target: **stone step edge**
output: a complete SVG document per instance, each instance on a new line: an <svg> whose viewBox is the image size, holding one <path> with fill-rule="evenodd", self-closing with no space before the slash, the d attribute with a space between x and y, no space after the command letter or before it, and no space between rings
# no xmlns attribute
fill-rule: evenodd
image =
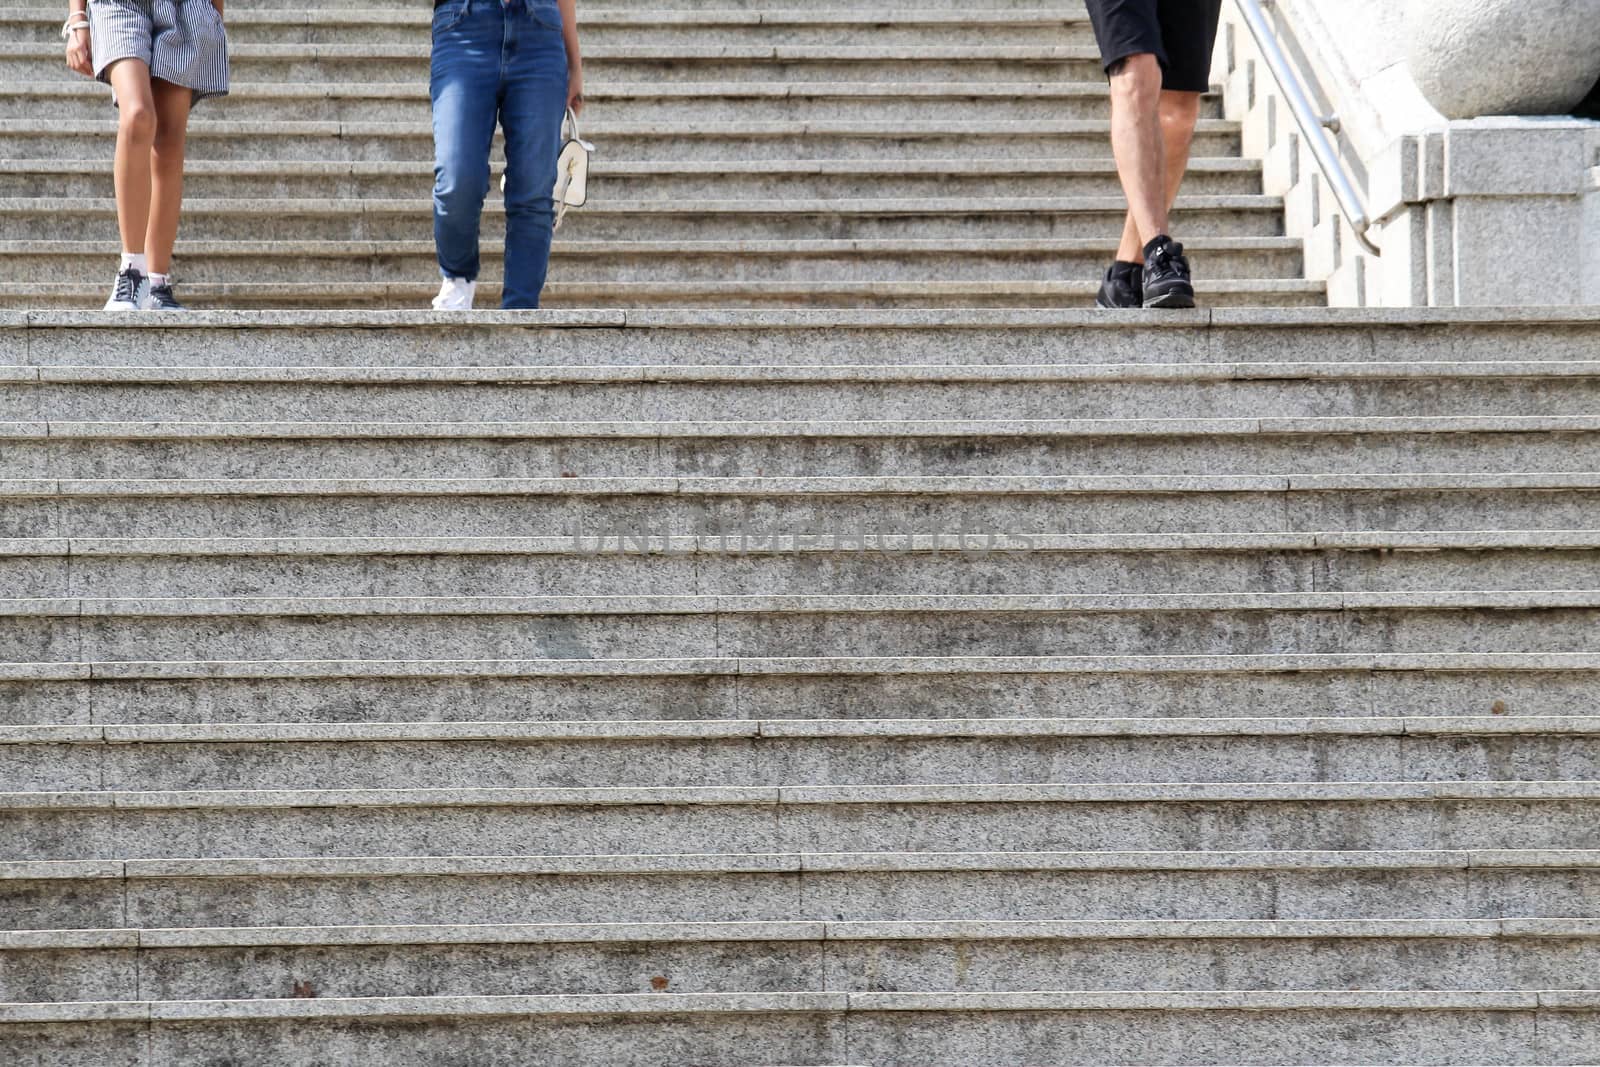
<svg viewBox="0 0 1600 1067"><path fill-rule="evenodd" d="M806 280L735 280L685 281L674 278L621 282L604 279L548 282L546 297L565 302L609 301L624 307L658 306L693 307L696 301L714 298L760 301L806 300L816 305L826 298L844 300L887 298L929 301L935 298L952 301L968 298L1082 298L1093 294L1098 284L1090 278L1073 280L928 278L858 281ZM416 279L381 282L288 282L256 281L179 283L185 296L257 307L294 304L317 308L337 308L341 302L360 300L363 306L384 306L386 301L412 308L425 307L437 288L420 274ZM1272 278L1211 280L1202 284L1199 292L1215 297L1310 298L1323 296L1327 286L1320 281L1284 276ZM6 299L69 300L81 307L92 307L104 295L105 286L97 281L45 283L0 282L0 295ZM476 296L486 302L502 290L498 280L481 279ZM656 306L633 303L647 300L659 301Z"/></svg>
<svg viewBox="0 0 1600 1067"><path fill-rule="evenodd" d="M574 533L524 537L370 536L330 537L68 537L0 538L0 558L113 557L242 557L543 556L584 558L605 555L651 558L696 555L740 558L881 553L945 556L951 553L1073 554L1280 553L1500 551L1583 552L1600 550L1600 530L1520 530L1330 531L1231 533L1046 534L1000 531L868 533L846 536L774 533L730 528L726 532L683 535L626 530L605 535Z"/></svg>
<svg viewBox="0 0 1600 1067"><path fill-rule="evenodd" d="M888 614L1010 614L1026 616L1060 614L1149 614L1198 612L1497 611L1591 610L1600 607L1600 589L1507 590L1239 593L1032 594L675 594L516 596L233 597L107 598L70 597L0 599L0 618L194 618L544 616L789 614L871 615Z"/></svg>
<svg viewBox="0 0 1600 1067"><path fill-rule="evenodd" d="M234 440L283 439L354 440L389 439L471 440L494 439L716 439L720 440L904 438L1100 438L1309 436L1593 433L1600 432L1600 415L1507 415L1431 416L1300 416L1189 418L972 419L891 420L691 421L641 419L601 421L324 421L34 420L0 421L0 441L75 440Z"/></svg>
<svg viewBox="0 0 1600 1067"><path fill-rule="evenodd" d="M943 79L929 82L859 81L761 81L743 80L683 82L613 81L599 85L585 98L591 103L645 99L732 100L749 98L771 100L891 98L924 99L949 98L957 103L981 96L1008 99L1109 99L1106 82L1024 80L1004 81L963 81ZM339 82L233 81L229 87L229 99L281 98L291 100L401 100L426 105L430 98L427 84L413 81L387 82L365 81ZM38 81L0 86L0 99L36 97L105 102L106 88L99 83L84 81Z"/></svg>
<svg viewBox="0 0 1600 1067"><path fill-rule="evenodd" d="M1591 940L1600 939L1600 918L1503 917L1486 919L1349 919L1097 920L965 920L865 921L807 920L534 924L446 924L255 927L83 928L48 930L0 930L0 952L67 950L275 947L417 946L527 944L636 944L752 942L1061 941L1169 940L1191 942L1222 940Z"/></svg>
<svg viewBox="0 0 1600 1067"><path fill-rule="evenodd" d="M1057 197L936 198L930 197L865 197L830 199L725 199L593 200L581 210L585 217L738 216L770 216L782 219L813 219L819 216L972 216L987 219L1003 215L1019 215L1126 214L1126 201L1116 196L1084 195ZM427 220L432 210L430 199L374 198L206 198L185 199L183 209L187 217L304 218L397 216ZM1178 197L1172 210L1179 214L1204 211L1271 213L1283 211L1283 197L1263 194L1196 194ZM0 215L59 217L60 200L54 197L0 197ZM76 217L115 217L117 210L113 198L75 198ZM486 200L482 212L487 217L504 216L504 200Z"/></svg>
<svg viewBox="0 0 1600 1067"><path fill-rule="evenodd" d="M773 809L820 806L1039 804L1215 804L1260 803L1314 804L1475 801L1479 802L1600 801L1600 780L1554 781L1512 780L1460 781L1210 783L1206 782L871 785L863 786L677 786L369 789L105 790L0 792L0 812L88 811L119 812L325 809L362 810L497 808L752 807Z"/></svg>
<svg viewBox="0 0 1600 1067"><path fill-rule="evenodd" d="M780 44L746 43L700 45L685 43L643 45L601 42L583 47L584 61L591 63L632 62L694 62L707 63L739 61L855 63L936 61L962 63L1022 62L1046 63L1099 62L1099 49L1091 45L962 44L958 45L881 44ZM230 61L252 64L264 61L335 59L356 62L429 59L431 48L428 43L370 41L357 44L333 43L232 43L228 47ZM0 43L0 60L60 60L55 43L13 42Z"/></svg>
<svg viewBox="0 0 1600 1067"><path fill-rule="evenodd" d="M148 479L0 479L0 498L105 497L167 497L354 496L358 497L547 496L818 497L890 495L963 496L1276 494L1326 492L1386 492L1419 491L1447 493L1537 490L1592 490L1600 488L1600 472L1479 473L1475 471L1388 475L1331 474L1206 476L1192 475L774 477L663 476L542 478Z"/></svg>
<svg viewBox="0 0 1600 1067"><path fill-rule="evenodd" d="M557 240L553 246L556 257L619 256L795 257L853 255L1010 254L1029 255L1105 253L1106 242L1098 238L1027 238L961 239L840 238L697 240ZM182 259L252 257L291 254L306 256L426 256L435 253L432 242L399 240L203 240L185 241L181 247ZM1218 237L1203 236L1184 242L1189 252L1298 252L1304 245L1298 238L1275 236ZM8 258L80 255L105 259L104 241L66 240L0 241L0 254ZM483 240L480 251L490 255L504 255L504 240Z"/></svg>
<svg viewBox="0 0 1600 1067"><path fill-rule="evenodd" d="M1046 8L924 8L909 4L872 12L842 9L778 7L772 9L640 7L610 8L588 5L582 16L583 27L640 26L671 26L754 27L805 25L894 26L923 24L990 27L994 26L1081 25L1089 18L1081 5L1066 10ZM278 7L236 8L226 14L228 26L280 26L287 28L356 25L377 22L387 26L428 27L432 18L425 9L402 11L385 7L337 7L322 10ZM0 22L38 23L36 8L0 7Z"/></svg>
<svg viewBox="0 0 1600 1067"><path fill-rule="evenodd" d="M138 858L111 860L0 860L0 881L52 881L220 878L423 878L543 876L857 873L1018 872L1328 872L1517 870L1567 872L1600 870L1600 850L1550 850L1470 849L1466 850L1294 850L1212 851L756 853L502 856L475 855L334 857Z"/></svg>
<svg viewBox="0 0 1600 1067"><path fill-rule="evenodd" d="M737 678L922 676L1168 674L1246 675L1251 674L1565 672L1600 673L1600 653L1511 653L1443 652L1429 653L1026 657L710 657L690 659L344 660L0 662L0 682L325 679L600 678L730 677Z"/></svg>
<svg viewBox="0 0 1600 1067"><path fill-rule="evenodd" d="M1311 991L935 993L859 993L627 994L382 998L291 998L275 1000L98 1002L0 1004L0 1024L243 1021L298 1019L388 1019L462 1017L612 1016L806 1014L881 1012L1116 1012L1129 1011L1198 1012L1276 1011L1589 1012L1600 1010L1600 990L1401 991Z"/></svg>
<svg viewBox="0 0 1600 1067"><path fill-rule="evenodd" d="M970 174L972 162L964 159L822 159L632 160L607 157L593 160L592 175L738 175L825 176L842 174L882 176ZM193 175L290 175L335 177L412 175L431 178L432 163L425 161L214 160L190 160L185 163L186 172ZM1009 157L986 163L985 176L1086 174L1116 179L1115 160L1066 157ZM0 159L0 173L46 174L88 172L110 176L113 162L106 158L78 159ZM1228 157L1198 157L1191 160L1187 173L1259 173L1263 165L1255 159ZM491 169L498 173L505 164L492 160Z"/></svg>
<svg viewBox="0 0 1600 1067"><path fill-rule="evenodd" d="M1600 735L1600 716L1550 715L1486 716L1369 716L1331 717L1147 718L813 719L618 720L184 724L0 725L0 746L52 745L245 744L525 741L596 743L618 741L799 740L866 739L900 741L932 739L1041 739L1224 738L1407 737L1424 739L1511 736L1589 737Z"/></svg>
<svg viewBox="0 0 1600 1067"><path fill-rule="evenodd" d="M288 384L380 386L391 385L571 384L608 385L732 383L774 385L865 383L916 384L1108 383L1335 381L1402 381L1600 378L1600 360L1542 361L1417 361L1355 362L1209 362L1150 364L739 364L546 364L433 366L241 365L32 365L0 363L0 382L49 385Z"/></svg>
<svg viewBox="0 0 1600 1067"><path fill-rule="evenodd" d="M1331 308L1201 308L1184 311L1129 311L1110 316L1097 309L587 309L522 311L476 310L471 312L331 310L199 311L169 316L135 315L97 311L0 310L0 330L139 330L228 331L287 329L330 334L425 327L461 329L468 326L511 334L537 329L643 329L673 336L684 330L719 334L880 330L906 334L991 331L1079 330L1088 327L1142 340L1141 332L1207 335L1257 330L1283 333L1285 343L1332 330L1372 330L1385 336L1362 338L1361 351L1372 352L1380 342L1418 340L1415 327L1432 327L1430 345L1455 333L1492 328L1506 329L1600 327L1600 307L1543 306L1522 308L1379 309Z"/></svg>

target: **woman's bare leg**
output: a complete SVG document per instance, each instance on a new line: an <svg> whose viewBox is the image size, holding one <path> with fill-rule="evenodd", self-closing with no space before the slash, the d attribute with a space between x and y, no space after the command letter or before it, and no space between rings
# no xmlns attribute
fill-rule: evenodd
<svg viewBox="0 0 1600 1067"><path fill-rule="evenodd" d="M144 253L150 221L152 149L156 133L157 119L149 69L143 60L127 57L110 66L109 77L117 98L119 123L114 169L114 180L123 253Z"/></svg>
<svg viewBox="0 0 1600 1067"><path fill-rule="evenodd" d="M192 90L160 79L153 81L153 99L156 118L155 131L150 153L151 191L145 247L151 274L166 274L170 272L182 200L186 132L193 96Z"/></svg>

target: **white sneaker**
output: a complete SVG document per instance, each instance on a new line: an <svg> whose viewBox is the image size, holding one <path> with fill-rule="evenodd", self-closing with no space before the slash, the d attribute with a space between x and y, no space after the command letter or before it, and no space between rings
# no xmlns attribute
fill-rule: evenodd
<svg viewBox="0 0 1600 1067"><path fill-rule="evenodd" d="M103 310L110 312L137 312L145 309L148 304L150 286L148 277L131 266L119 272L112 293Z"/></svg>
<svg viewBox="0 0 1600 1067"><path fill-rule="evenodd" d="M432 309L444 311L468 310L472 308L475 295L476 283L465 279L444 277L439 294L432 301Z"/></svg>

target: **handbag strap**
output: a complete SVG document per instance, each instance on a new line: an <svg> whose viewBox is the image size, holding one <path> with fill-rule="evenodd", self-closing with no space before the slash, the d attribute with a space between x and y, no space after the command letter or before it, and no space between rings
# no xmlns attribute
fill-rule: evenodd
<svg viewBox="0 0 1600 1067"><path fill-rule="evenodd" d="M583 139L580 132L577 115L570 106L566 108L563 123L564 128L570 128L570 137L566 139L577 143L587 152L595 151L593 144Z"/></svg>

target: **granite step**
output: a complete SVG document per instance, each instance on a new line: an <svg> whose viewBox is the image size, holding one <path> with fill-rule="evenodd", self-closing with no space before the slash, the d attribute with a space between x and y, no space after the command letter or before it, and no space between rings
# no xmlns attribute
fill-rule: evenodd
<svg viewBox="0 0 1600 1067"><path fill-rule="evenodd" d="M1553 366L1594 363L1600 316L1592 309L1533 308L1510 311L1499 309L1212 309L1108 315L1089 310L976 310L874 311L842 309L749 311L588 309L573 311L475 312L471 317L423 312L192 313L182 317L0 311L0 364L9 367L474 367L563 366L578 374L592 367L952 365L1006 367L1018 364L1135 367L1266 363L1352 366L1435 363L1501 365L1527 360Z"/></svg>
<svg viewBox="0 0 1600 1067"><path fill-rule="evenodd" d="M1201 363L1142 366L1033 363L816 366L777 364L654 366L568 366L539 361L516 366L268 367L52 366L0 365L0 417L8 421L180 421L200 413L214 421L247 420L266 414L293 415L308 421L478 421L650 421L714 411L730 419L843 420L903 419L970 420L1114 419L1179 408L1194 419L1285 418L1490 417L1526 396L1518 411L1527 416L1583 417L1600 402L1600 362L1507 361L1500 364L1398 361L1389 363Z"/></svg>
<svg viewBox="0 0 1600 1067"><path fill-rule="evenodd" d="M609 152L592 160L590 181L597 199L654 200L701 197L714 180L720 199L823 198L845 190L871 187L878 195L897 198L980 197L1115 196L1121 188L1111 159L1001 159L988 162L979 174L964 159L878 160L735 159L670 161L621 159ZM430 190L434 175L429 161L376 163L281 160L209 159L186 163L185 191L194 198L328 199L405 198ZM0 173L15 197L102 198L112 186L111 163L108 159L0 159ZM1217 157L1193 160L1183 188L1196 195L1251 195L1261 193L1261 164L1251 160ZM496 197L502 163L492 165L491 197ZM186 256L195 243L183 240Z"/></svg>
<svg viewBox="0 0 1600 1067"><path fill-rule="evenodd" d="M904 83L900 82L724 82L601 84L585 99L595 113L620 122L670 121L678 123L852 121L936 121L1097 120L1109 118L1109 99L1105 82L1001 81ZM429 123L431 112L427 82L316 83L235 81L227 97L203 102L203 117L209 121L304 121ZM0 118L21 119L49 113L67 120L105 119L111 99L107 87L90 81L39 83L0 91ZM1207 119L1221 119L1220 100L1207 96L1202 113Z"/></svg>
<svg viewBox="0 0 1600 1067"><path fill-rule="evenodd" d="M1577 779L1600 763L1600 717L1485 716L1480 718L1350 716L1334 719L1192 719L782 720L407 724L379 723L0 727L0 792L95 793L106 791L221 790L310 790L336 783L339 790L373 790L401 780L418 789L492 789L686 787L711 782L724 786L874 785L1048 783L1059 785L1157 781L1168 783L1279 783L1427 781L1549 782Z"/></svg>
<svg viewBox="0 0 1600 1067"><path fill-rule="evenodd" d="M1593 850L1600 847L1600 781L993 784L592 788L19 792L0 794L0 859L224 858L313 856L618 855L648 841L653 851L749 853L839 851L931 852L1066 851L1481 849Z"/></svg>
<svg viewBox="0 0 1600 1067"><path fill-rule="evenodd" d="M122 1002L0 1007L1 1032L28 1056L70 1040L74 1063L104 1062L111 1051L133 1045L151 1052L151 1062L186 1062L224 1050L231 1055L291 1062L470 1053L483 1060L510 1048L556 1067L593 1063L600 1056L620 1065L660 1063L692 1045L701 1064L738 1064L785 1059L816 1063L863 1060L884 1067L990 1061L996 1046L1015 1051L1019 1062L1043 1065L1096 1064L1130 1059L1126 1050L1137 1049L1153 1060L1221 1063L1240 1058L1302 1059L1307 1046L1326 1052L1330 1060L1406 1062L1569 1062L1593 1046L1600 993L1583 990L1377 992L1157 992L656 994Z"/></svg>
<svg viewBox="0 0 1600 1067"><path fill-rule="evenodd" d="M1600 934L1595 919L1509 919L1476 920L1269 920L769 922L343 926L26 931L0 935L0 1001L9 1003L578 994L780 992L896 992L1023 993L1035 990L1188 992L1377 989L1409 992L1493 989L1553 989L1596 966Z"/></svg>
<svg viewBox="0 0 1600 1067"><path fill-rule="evenodd" d="M1600 531L1402 531L1230 534L1058 535L976 531L872 536L819 532L779 537L730 528L723 534L652 535L648 530L514 537L29 538L0 540L0 598L333 596L736 595L741 593L849 595L880 593L969 595L1212 592L1224 593L1375 592L1600 588Z"/></svg>
<svg viewBox="0 0 1600 1067"><path fill-rule="evenodd" d="M885 162L991 158L1104 160L1110 124L1099 120L952 122L842 122L631 123L595 115L584 122L584 132L607 158L680 162L727 159ZM222 122L198 112L187 131L187 157L198 162L318 161L323 162L431 162L433 154L432 131L427 123ZM115 120L44 121L35 119L0 119L0 159L75 160L102 155L115 134ZM1239 125L1221 120L1201 120L1193 152L1203 159L1239 155Z"/></svg>
<svg viewBox="0 0 1600 1067"><path fill-rule="evenodd" d="M938 309L953 306L1000 309L1092 308L1099 282L915 280L880 281L624 282L598 280L591 282L549 282L544 290L543 307L554 310L586 308L756 310L828 307L900 310ZM439 289L437 281L357 283L245 283L181 284L181 299L196 310L389 309L408 312L427 308ZM1326 298L1324 285L1295 279L1214 280L1200 289L1202 299L1213 306L1247 308L1319 308ZM109 291L109 283L45 284L0 283L0 303L72 311L99 307ZM498 282L487 278L477 291L477 307L498 307L502 295ZM433 278L438 268L419 268L416 278ZM1107 238L1101 259L1108 258L1115 239Z"/></svg>
<svg viewBox="0 0 1600 1067"><path fill-rule="evenodd" d="M943 596L740 596L277 598L119 600L51 599L0 601L0 634L16 661L361 659L378 647L394 660L448 660L467 646L483 659L690 658L697 656L905 656L1254 655L1300 653L1585 652L1600 605L1600 593L1589 591L1164 594L955 597Z"/></svg>
<svg viewBox="0 0 1600 1067"><path fill-rule="evenodd" d="M731 294L741 286L819 295L847 287L893 291L909 281L948 292L954 287L1011 286L1021 293L1060 290L1081 294L1114 255L1110 238L837 240L655 241L566 239L564 225L552 255L553 295L611 291L622 297L649 289L668 291L680 282L689 290L714 287ZM273 298L321 286L388 285L396 292L408 286L421 290L438 272L435 248L430 241L193 241L181 242L175 271L186 297L201 291L214 300L248 296L253 286L267 285ZM49 278L51 289L102 286L115 266L102 241L37 241L0 242L0 287L8 286L22 299L24 286L36 287L40 278ZM1301 242L1285 237L1202 237L1184 246L1208 286L1220 281L1294 281L1304 290ZM486 294L503 275L504 240L483 241L481 285Z"/></svg>
<svg viewBox="0 0 1600 1067"><path fill-rule="evenodd" d="M918 3L902 9L830 8L750 10L734 4L700 6L608 6L587 2L579 17L583 46L704 45L709 41L736 44L829 45L947 45L964 38L990 45L1093 45L1093 35L1082 6L1050 10L990 5L959 10ZM227 10L226 24L230 43L237 47L270 44L338 45L361 41L384 45L427 42L432 16L425 5L385 6L381 3L329 3L309 10L235 2ZM49 24L29 8L0 7L0 31L7 41L51 44L58 40Z"/></svg>
<svg viewBox="0 0 1600 1067"><path fill-rule="evenodd" d="M1518 474L1462 473L1397 475L775 478L714 477L485 479L43 479L0 482L0 535L9 538L110 537L504 537L507 533L563 537L733 536L751 547L822 535L849 543L963 530L987 536L1060 534L1067 514L1072 534L1252 533L1261 531L1580 530L1600 528L1600 474Z"/></svg>
<svg viewBox="0 0 1600 1067"><path fill-rule="evenodd" d="M520 856L342 857L0 861L0 893L19 941L58 929L329 926L658 922L793 922L1059 921L1065 903L1077 922L1501 920L1505 916L1559 920L1589 912L1600 883L1600 853L1579 850L1150 852L991 852L971 852Z"/></svg>
<svg viewBox="0 0 1600 1067"><path fill-rule="evenodd" d="M804 82L825 80L855 82L1023 81L1093 82L1104 77L1098 49L1091 44L1060 45L1033 43L1018 45L948 42L940 45L863 43L810 45L755 42L740 44L692 42L651 46L626 40L611 44L584 44L585 80L596 85L639 82L706 83L733 81ZM334 44L236 44L229 48L231 77L242 83L273 81L297 83L427 83L431 43L420 37L396 43L342 41ZM74 81L82 77L62 64L59 44L41 42L0 44L0 80Z"/></svg>
<svg viewBox="0 0 1600 1067"><path fill-rule="evenodd" d="M889 715L910 723L941 718L1100 719L1110 707L1149 719L1210 720L1224 707L1231 715L1281 719L1410 716L1485 719L1591 715L1600 694L1600 659L1590 653L1428 653L1410 655L1357 653L1208 656L722 658L486 661L481 660L125 661L11 663L0 666L0 721L15 726L330 724L390 723L696 721L753 719L842 721Z"/></svg>
<svg viewBox="0 0 1600 1067"><path fill-rule="evenodd" d="M1115 198L1052 198L1036 199L825 199L813 201L729 200L596 202L568 216L562 231L566 240L700 240L710 230L729 240L1001 238L1099 238L1112 251L1126 217L1125 202ZM432 224L431 199L341 201L287 200L190 200L185 204L184 233L189 240L389 241L430 239ZM86 200L70 217L62 217L52 201L29 198L0 198L0 220L9 240L86 240L115 238L116 203L110 199ZM1186 196L1177 200L1173 226L1217 237L1262 237L1282 235L1282 199L1268 196L1216 197ZM489 201L482 212L485 235L501 235L506 224L504 201Z"/></svg>
<svg viewBox="0 0 1600 1067"><path fill-rule="evenodd" d="M1377 453L1390 474L1475 474L1529 470L1579 474L1600 469L1600 425L1593 416L1429 416L1304 418L1014 420L467 422L263 422L31 421L0 424L0 479L349 479L514 479L785 478L842 479L869 472L879 477L1041 477L1316 476L1360 473ZM1027 533L1025 525L998 528Z"/></svg>
<svg viewBox="0 0 1600 1067"><path fill-rule="evenodd" d="M884 196L906 198L967 196L1030 197L1061 196L1115 196L1120 186L1112 161L1095 159L1013 159L997 161L982 174L973 174L968 163L960 159L655 161L595 158L590 181L599 196L632 201L700 197L713 179L723 199L785 198L820 199L844 189L870 187ZM403 198L431 188L433 167L426 161L380 163L211 159L189 162L184 188L194 197L321 199ZM0 161L0 170L17 196L103 197L111 182L110 161L24 159ZM1261 192L1260 166L1252 161L1218 157L1193 160L1185 189L1198 195L1253 195ZM504 171L498 160L490 168L495 179ZM497 183L491 183L490 197L497 197Z"/></svg>

